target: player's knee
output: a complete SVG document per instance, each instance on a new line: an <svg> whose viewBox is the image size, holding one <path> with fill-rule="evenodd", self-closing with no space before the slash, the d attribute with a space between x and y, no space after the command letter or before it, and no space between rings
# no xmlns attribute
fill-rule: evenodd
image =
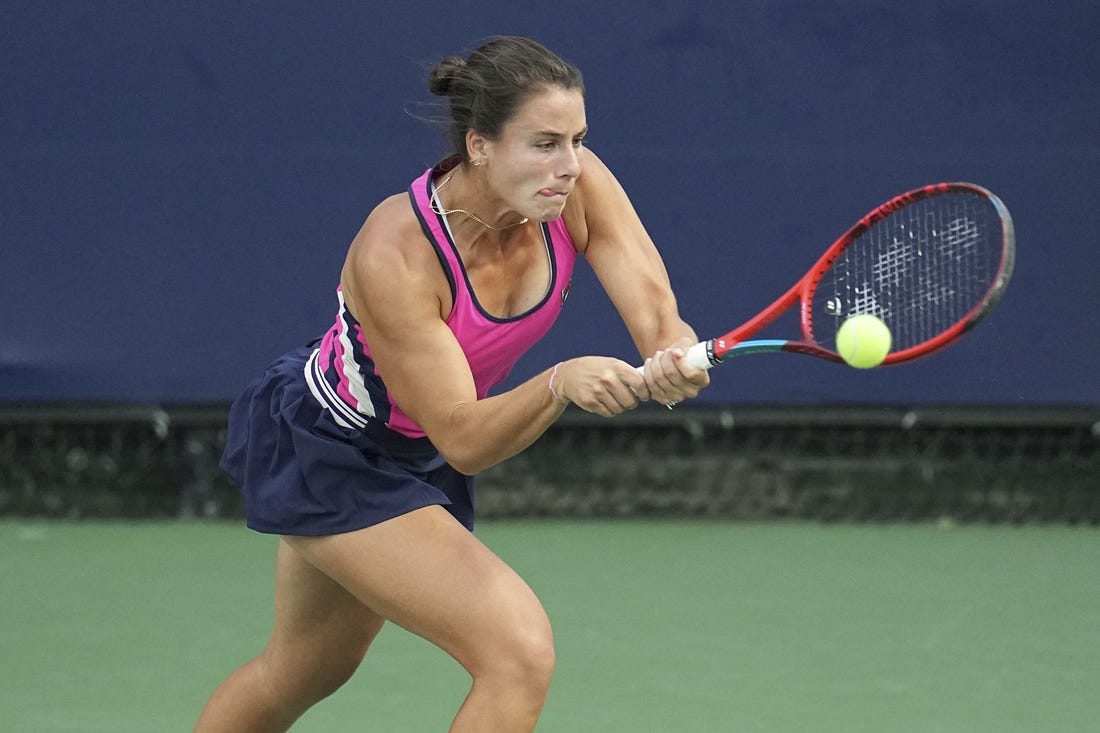
<svg viewBox="0 0 1100 733"><path fill-rule="evenodd" d="M526 675L537 685L548 687L556 665L556 654L552 632L548 623L543 627L528 635L522 644L520 662Z"/></svg>
<svg viewBox="0 0 1100 733"><path fill-rule="evenodd" d="M520 688L525 694L538 698L545 697L555 668L556 658L552 630L547 620L523 625L506 634L495 647L495 652L487 660L487 673L505 681L509 687Z"/></svg>

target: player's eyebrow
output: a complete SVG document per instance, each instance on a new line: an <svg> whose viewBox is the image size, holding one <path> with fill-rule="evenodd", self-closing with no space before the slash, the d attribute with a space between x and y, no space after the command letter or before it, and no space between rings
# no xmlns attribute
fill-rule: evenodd
<svg viewBox="0 0 1100 733"><path fill-rule="evenodd" d="M532 135L538 137L563 138L568 136L560 132L547 130L543 130L541 131L534 131ZM583 137L587 135L589 129L587 126L571 137Z"/></svg>

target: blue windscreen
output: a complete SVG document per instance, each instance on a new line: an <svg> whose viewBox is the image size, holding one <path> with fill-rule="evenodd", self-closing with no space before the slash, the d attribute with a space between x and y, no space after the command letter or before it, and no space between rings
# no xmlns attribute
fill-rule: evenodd
<svg viewBox="0 0 1100 733"><path fill-rule="evenodd" d="M768 304L802 274L822 250L868 209L911 187L942 180L969 180L995 191L1014 213L1018 240L1018 267L1005 299L981 326L943 354L912 365L866 372L788 355L756 355L722 367L702 399L714 403L1100 403L1100 334L1091 316L1100 257L1100 52L1100 6L1090 3L894 2L556 3L512 7L457 0L432 13L417 3L261 3L19 3L0 12L0 401L218 402L230 399L275 356L322 333L336 314L335 288L347 246L374 204L406 185L447 150L433 119L443 114L425 88L426 69L444 54L463 52L491 34L531 34L577 64L586 77L590 144L618 175L666 260L682 313L702 336L723 332ZM511 385L569 356L600 352L638 361L628 334L589 269L581 262L563 318L513 372Z"/></svg>

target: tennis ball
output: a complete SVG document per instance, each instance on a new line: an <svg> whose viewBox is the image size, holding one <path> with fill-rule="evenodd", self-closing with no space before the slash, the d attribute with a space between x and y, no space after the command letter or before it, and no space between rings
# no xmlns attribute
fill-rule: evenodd
<svg viewBox="0 0 1100 733"><path fill-rule="evenodd" d="M845 320L839 329L836 337L837 351L847 364L856 368L871 368L880 365L890 351L892 338L888 327L880 318L868 313L855 315Z"/></svg>

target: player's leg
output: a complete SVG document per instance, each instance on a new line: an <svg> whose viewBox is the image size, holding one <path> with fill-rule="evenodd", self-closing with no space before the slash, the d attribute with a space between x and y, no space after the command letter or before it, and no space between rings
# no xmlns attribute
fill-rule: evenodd
<svg viewBox="0 0 1100 733"><path fill-rule="evenodd" d="M384 621L337 583L307 562L284 542L280 541L276 560L275 619L273 632L263 653L234 672L213 694L195 729L197 733L265 731L284 731L313 704L335 691L353 674Z"/></svg>
<svg viewBox="0 0 1100 733"><path fill-rule="evenodd" d="M440 506L430 506L357 532L318 538L288 538L288 542L312 563L339 582L380 615L431 641L454 657L473 676L472 688L451 727L451 731L532 731L545 701L554 665L553 639L548 618L534 593L519 576Z"/></svg>

